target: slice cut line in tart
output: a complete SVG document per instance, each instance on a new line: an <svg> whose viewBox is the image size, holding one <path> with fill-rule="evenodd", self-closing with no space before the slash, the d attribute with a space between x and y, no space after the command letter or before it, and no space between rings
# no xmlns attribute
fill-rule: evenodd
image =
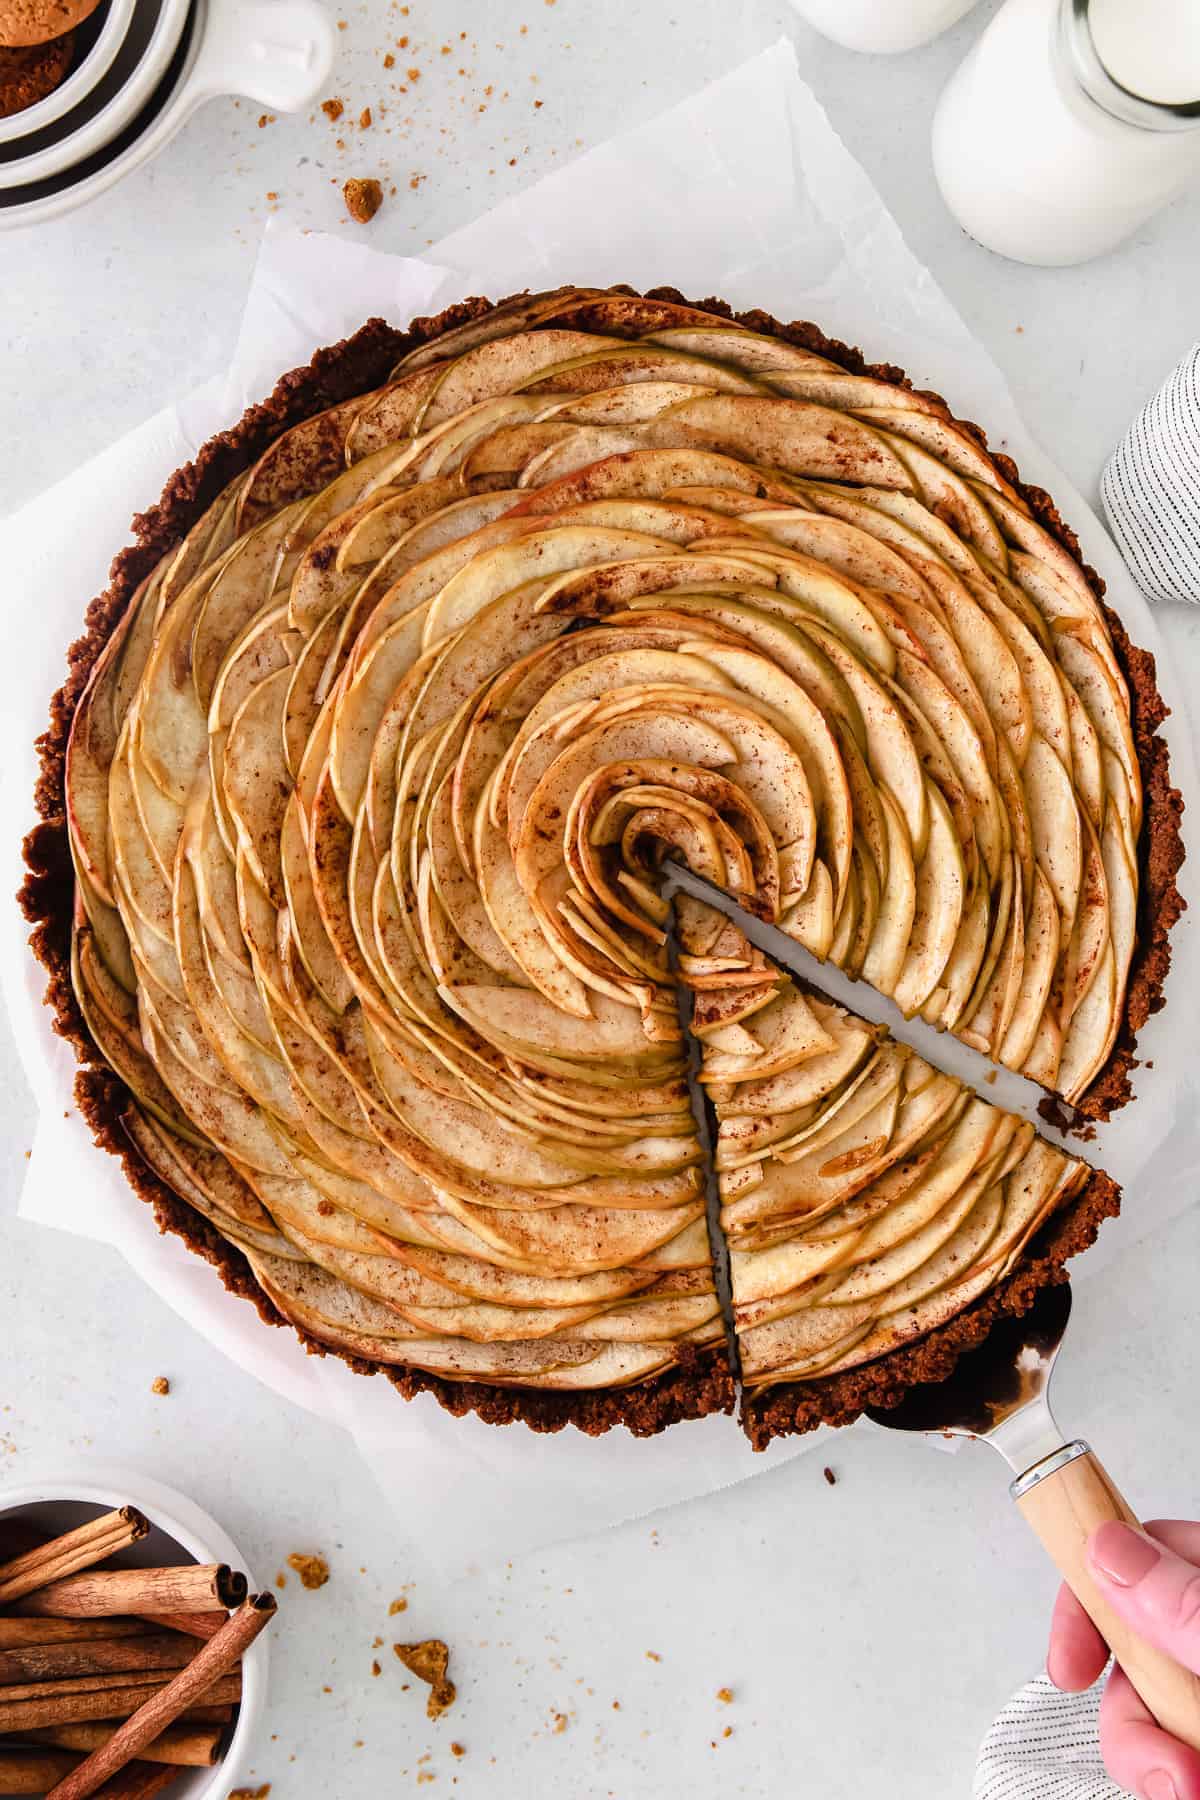
<svg viewBox="0 0 1200 1800"><path fill-rule="evenodd" d="M854 1413L948 1368L1002 1310L1020 1310L1118 1204L1115 1186L908 1050L794 984L715 913L679 898L673 963L662 864L678 857L805 948L1096 1119L1129 1098L1134 1032L1160 1002L1181 849L1151 659L1131 646L1049 502L942 404L815 331L661 295L569 289L492 306L475 301L402 334L376 322L296 375L176 477L121 559L52 709L23 898L59 1022L81 1052L80 1100L101 1141L124 1155L133 1184L264 1313L319 1348L494 1421L644 1431L732 1405L734 1389L705 1209L705 1149L692 1112L677 990L685 986L709 1097L749 1428L755 1441Z"/></svg>

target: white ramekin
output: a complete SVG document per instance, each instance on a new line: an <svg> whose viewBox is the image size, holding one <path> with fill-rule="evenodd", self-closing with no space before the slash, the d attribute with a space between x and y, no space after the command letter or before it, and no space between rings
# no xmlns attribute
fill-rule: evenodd
<svg viewBox="0 0 1200 1800"><path fill-rule="evenodd" d="M103 111L93 120L106 147L85 156L83 166L0 191L0 229L28 226L64 214L111 187L119 179L157 154L178 132L197 109L211 99L236 93L276 112L297 111L314 100L328 81L336 40L333 22L318 0L193 0L179 71L166 95L153 97L136 129L126 126L115 142L103 133Z"/></svg>
<svg viewBox="0 0 1200 1800"><path fill-rule="evenodd" d="M61 119L84 100L108 72L128 31L134 9L134 0L111 0L95 40L66 79L45 98L15 114L0 119L0 144L33 134Z"/></svg>
<svg viewBox="0 0 1200 1800"><path fill-rule="evenodd" d="M145 1513L153 1528L148 1544L156 1561L224 1563L248 1573L252 1592L256 1585L240 1551L218 1524L190 1499L139 1471L110 1464L88 1463L76 1474L56 1469L40 1473L16 1487L0 1489L0 1518L40 1511L52 1530L83 1522L79 1514L51 1509L83 1506L103 1511L131 1503ZM213 1768L181 1770L170 1792L180 1800L222 1800L247 1772L257 1742L266 1698L269 1656L266 1632L257 1638L243 1658L243 1691L237 1718L225 1757Z"/></svg>

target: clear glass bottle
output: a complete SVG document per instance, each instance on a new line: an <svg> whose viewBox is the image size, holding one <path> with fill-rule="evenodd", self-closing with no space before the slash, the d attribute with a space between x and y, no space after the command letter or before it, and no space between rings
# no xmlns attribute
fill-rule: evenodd
<svg viewBox="0 0 1200 1800"><path fill-rule="evenodd" d="M854 51L878 53L901 53L926 43L951 26L976 4L976 0L791 0L795 10L826 37Z"/></svg>
<svg viewBox="0 0 1200 1800"><path fill-rule="evenodd" d="M1008 0L946 87L935 114L932 144L935 173L947 204L966 231L987 247L1016 260L1039 265L1062 265L1084 261L1116 246L1200 175L1200 62L1191 100L1144 98L1146 88L1176 96L1192 75L1180 69L1180 43L1186 51L1188 23L1171 38L1169 16L1179 12L1176 0L1092 0ZM1101 59L1088 14L1106 9L1101 36L1110 59L1124 52L1143 93L1121 83ZM1131 7L1135 24L1113 15L1117 6ZM1155 8L1163 8L1163 32L1155 38Z"/></svg>

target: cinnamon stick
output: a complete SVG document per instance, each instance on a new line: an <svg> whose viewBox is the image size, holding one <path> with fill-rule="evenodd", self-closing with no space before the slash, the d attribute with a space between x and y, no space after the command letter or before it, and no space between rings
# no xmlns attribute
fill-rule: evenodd
<svg viewBox="0 0 1200 1800"><path fill-rule="evenodd" d="M168 1728L139 1752L140 1760L177 1766L210 1767L218 1761L225 1732L220 1726L191 1726L179 1723ZM78 1752L91 1752L107 1743L117 1727L114 1722L98 1721L46 1728L25 1735L35 1742Z"/></svg>
<svg viewBox="0 0 1200 1800"><path fill-rule="evenodd" d="M104 1673L146 1670L172 1670L185 1665L196 1652L196 1641L173 1633L148 1633L141 1637L121 1637L73 1643L29 1646L17 1649L0 1650L0 1684L50 1680Z"/></svg>
<svg viewBox="0 0 1200 1800"><path fill-rule="evenodd" d="M161 1686L169 1677L167 1672L144 1670L123 1674L118 1672L66 1677L56 1681L10 1683L0 1688L0 1706L23 1700L71 1692L100 1693L125 1687L146 1687Z"/></svg>
<svg viewBox="0 0 1200 1800"><path fill-rule="evenodd" d="M97 1792L97 1800L149 1800L177 1779L179 1771L175 1768L138 1762L130 1764Z"/></svg>
<svg viewBox="0 0 1200 1800"><path fill-rule="evenodd" d="M167 1616L155 1616L153 1626L148 1620L115 1618L75 1619L0 1616L0 1650L21 1649L30 1646L85 1642L144 1636L155 1630L178 1629L167 1624ZM218 1614L192 1616L220 1618Z"/></svg>
<svg viewBox="0 0 1200 1800"><path fill-rule="evenodd" d="M62 1780L79 1762L79 1758L60 1751L37 1749L4 1749L0 1750L0 1796L43 1795L53 1784Z"/></svg>
<svg viewBox="0 0 1200 1800"><path fill-rule="evenodd" d="M215 1610L210 1612L196 1612L192 1613L172 1612L142 1615L143 1622L158 1629L168 1629L188 1635L205 1639L215 1636L230 1615L226 1610Z"/></svg>
<svg viewBox="0 0 1200 1800"><path fill-rule="evenodd" d="M188 1708L179 1718L180 1724L213 1724L228 1725L232 1720L234 1708L230 1703L222 1705L201 1705Z"/></svg>
<svg viewBox="0 0 1200 1800"><path fill-rule="evenodd" d="M84 1683L34 1683L21 1699L3 1697L12 1690L0 1691L0 1734L12 1734L46 1727L95 1720L125 1720L138 1712L149 1699L166 1691L168 1681L115 1676L85 1678ZM231 1673L214 1682L204 1696L204 1706L232 1703L241 1699L241 1677ZM108 1682L125 1683L117 1686L99 1685Z"/></svg>
<svg viewBox="0 0 1200 1800"><path fill-rule="evenodd" d="M222 1564L190 1564L163 1568L144 1569L92 1570L54 1582L18 1601L14 1610L23 1616L92 1617L133 1613L137 1615L217 1611L237 1605L246 1597L246 1577Z"/></svg>
<svg viewBox="0 0 1200 1800"><path fill-rule="evenodd" d="M193 1660L119 1728L105 1746L97 1750L52 1789L46 1800L88 1800L110 1777L118 1772L188 1707L203 1697L225 1699L226 1695L210 1695L210 1690L238 1661L275 1614L276 1604L273 1594L266 1592L249 1597L214 1638L205 1643Z"/></svg>
<svg viewBox="0 0 1200 1800"><path fill-rule="evenodd" d="M130 1506L100 1516L69 1532L17 1555L0 1565L0 1606L6 1606L47 1585L75 1575L112 1556L148 1534L150 1526L144 1515Z"/></svg>

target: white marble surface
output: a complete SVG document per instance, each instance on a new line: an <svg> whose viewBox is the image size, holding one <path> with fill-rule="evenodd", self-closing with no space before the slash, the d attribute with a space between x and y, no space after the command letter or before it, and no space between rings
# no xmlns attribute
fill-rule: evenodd
<svg viewBox="0 0 1200 1800"><path fill-rule="evenodd" d="M89 1452L129 1460L190 1491L223 1521L267 1578L293 1549L325 1550L334 1578L319 1594L286 1587L268 1727L255 1772L278 1800L324 1793L345 1800L425 1786L475 1796L817 1795L915 1800L968 1794L975 1744L1001 1699L1039 1663L1053 1581L1006 1504L1001 1467L982 1449L948 1460L906 1441L856 1431L833 1444L834 1489L812 1457L719 1496L440 1590L418 1582L402 1620L386 1613L412 1576L411 1554L338 1431L284 1405L213 1353L109 1252L12 1217L32 1111L0 1020L6 1153L0 1171L0 1477ZM963 237L942 209L928 165L928 121L937 90L990 9L986 3L941 42L898 61L857 58L819 40L783 5L734 0L410 0L352 0L332 92L346 100L346 117L257 122L258 108L211 105L157 163L79 215L0 242L0 510L7 511L220 365L230 348L269 191L298 222L347 231L338 190L346 174L386 174L398 188L370 229L374 244L418 251L524 183L689 92L787 29L795 36L802 70L924 259L1004 368L1032 428L1087 493L1121 427L1195 336L1200 194L1176 204L1118 254L1080 270L1034 271L999 262ZM1194 1327L1200 1210L1081 1288L1059 1404L1067 1428L1090 1437L1145 1512L1200 1513L1194 1418L1200 1359ZM432 1727L386 1645L432 1633L451 1642L459 1707ZM1200 677L1200 613L1162 616L1171 650ZM148 1392L160 1372L173 1382L166 1400Z"/></svg>

